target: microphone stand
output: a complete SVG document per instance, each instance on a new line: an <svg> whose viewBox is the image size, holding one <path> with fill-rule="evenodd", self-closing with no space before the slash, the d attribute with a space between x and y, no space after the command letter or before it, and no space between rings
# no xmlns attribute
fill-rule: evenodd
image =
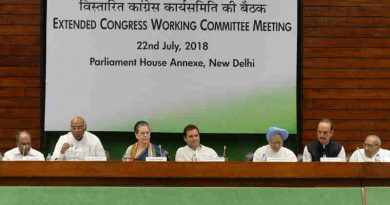
<svg viewBox="0 0 390 205"><path fill-rule="evenodd" d="M360 151L359 147L357 147L357 152L359 153L363 160L363 162L366 162L366 158L365 155L363 155Z"/></svg>
<svg viewBox="0 0 390 205"><path fill-rule="evenodd" d="M162 147L160 143L159 147L160 153L160 157L163 157Z"/></svg>
<svg viewBox="0 0 390 205"><path fill-rule="evenodd" d="M226 161L227 161L226 152L226 148L227 146L225 144L223 151L223 156L225 160Z"/></svg>

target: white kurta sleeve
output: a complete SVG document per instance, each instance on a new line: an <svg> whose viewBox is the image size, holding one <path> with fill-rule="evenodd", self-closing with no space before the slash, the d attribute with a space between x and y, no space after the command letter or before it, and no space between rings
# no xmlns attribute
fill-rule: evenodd
<svg viewBox="0 0 390 205"><path fill-rule="evenodd" d="M2 160L3 161L12 161L13 158L12 157L9 153L10 152L6 152L3 157Z"/></svg>
<svg viewBox="0 0 390 205"><path fill-rule="evenodd" d="M355 150L357 151L354 151L349 160L349 162L359 162L358 158L359 156L358 157L359 152L358 154L359 150Z"/></svg>
<svg viewBox="0 0 390 205"><path fill-rule="evenodd" d="M256 150L253 156L253 162L264 162L264 158L263 156L265 153L261 151L260 147L259 149Z"/></svg>
<svg viewBox="0 0 390 205"><path fill-rule="evenodd" d="M291 162L297 162L298 160L294 152L292 152L292 151L287 149L288 155L288 160Z"/></svg>
<svg viewBox="0 0 390 205"><path fill-rule="evenodd" d="M99 139L96 143L95 152L96 157L106 157L106 154L103 146L100 140Z"/></svg>
<svg viewBox="0 0 390 205"><path fill-rule="evenodd" d="M183 148L179 148L176 152L175 159L175 161L181 162L186 161L184 155L184 150Z"/></svg>
<svg viewBox="0 0 390 205"><path fill-rule="evenodd" d="M52 159L50 160L56 161L54 160L60 161L64 160L64 154L61 154L61 150L63 145L65 142L65 135L64 135L60 137L56 144L55 148L53 152Z"/></svg>
<svg viewBox="0 0 390 205"><path fill-rule="evenodd" d="M342 147L337 157L341 158L343 162L346 162L346 155L344 147L342 145Z"/></svg>

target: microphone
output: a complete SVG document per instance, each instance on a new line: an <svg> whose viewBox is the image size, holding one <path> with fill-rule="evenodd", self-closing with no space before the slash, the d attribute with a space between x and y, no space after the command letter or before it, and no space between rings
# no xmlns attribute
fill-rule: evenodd
<svg viewBox="0 0 390 205"><path fill-rule="evenodd" d="M359 147L357 147L357 152L359 153L365 163L365 160L366 162L365 157L360 151Z"/></svg>
<svg viewBox="0 0 390 205"><path fill-rule="evenodd" d="M197 153L198 147L197 149L196 147L195 152L193 156L193 161L198 161L198 151Z"/></svg>
<svg viewBox="0 0 390 205"><path fill-rule="evenodd" d="M159 146L160 153L160 157L163 157L163 154L161 144Z"/></svg>
<svg viewBox="0 0 390 205"><path fill-rule="evenodd" d="M27 146L23 145L23 148L22 155L25 156L25 147Z"/></svg>
<svg viewBox="0 0 390 205"><path fill-rule="evenodd" d="M77 147L76 145L74 148L74 157L73 161L76 161L76 155L77 151L76 153ZM69 145L70 147L70 144ZM73 145L72 144L72 146L73 146Z"/></svg>
<svg viewBox="0 0 390 205"><path fill-rule="evenodd" d="M226 148L227 146L225 144L223 151L223 156L225 159L226 162Z"/></svg>

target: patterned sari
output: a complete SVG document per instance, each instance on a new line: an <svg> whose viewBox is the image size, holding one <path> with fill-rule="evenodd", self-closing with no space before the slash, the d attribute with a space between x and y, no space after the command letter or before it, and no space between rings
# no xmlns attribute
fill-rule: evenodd
<svg viewBox="0 0 390 205"><path fill-rule="evenodd" d="M159 157L161 156L161 152L159 148L151 143L149 143L148 147L141 152L141 153L136 156L138 147L138 143L136 143L134 144L129 146L127 155L130 157L130 161L145 161L146 159L146 157Z"/></svg>

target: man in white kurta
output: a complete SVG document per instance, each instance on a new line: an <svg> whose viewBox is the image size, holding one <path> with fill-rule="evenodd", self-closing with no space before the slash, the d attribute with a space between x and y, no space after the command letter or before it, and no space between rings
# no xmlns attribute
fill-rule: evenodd
<svg viewBox="0 0 390 205"><path fill-rule="evenodd" d="M276 152L272 149L270 145L266 145L257 149L254 154L253 161L256 162L263 162L267 160L267 158L276 158L285 159L286 161L293 162L297 162L297 158L294 153L290 150L282 146L278 152Z"/></svg>
<svg viewBox="0 0 390 205"><path fill-rule="evenodd" d="M379 149L377 153L376 154L369 157L364 153L364 149L360 149L354 151L349 160L349 162L384 162L382 161L386 158L390 158L390 154L389 150L383 149Z"/></svg>
<svg viewBox="0 0 390 205"><path fill-rule="evenodd" d="M354 151L350 158L349 162L383 162L385 158L390 158L390 151L385 149L381 149L381 141L379 137L375 135L370 135L366 137L364 144L364 148Z"/></svg>
<svg viewBox="0 0 390 205"><path fill-rule="evenodd" d="M176 153L175 160L176 161L182 162L197 161L206 161L216 159L218 156L216 152L213 149L206 146L200 144L200 140L199 129L194 125L187 125L184 129L183 134L184 140L187 144L186 146L182 147L179 148Z"/></svg>
<svg viewBox="0 0 390 205"><path fill-rule="evenodd" d="M4 154L3 161L44 161L44 155L40 152L32 148L31 147L31 138L30 134L26 131L22 131L17 133L16 137L16 141L17 147L12 149L8 151Z"/></svg>
<svg viewBox="0 0 390 205"><path fill-rule="evenodd" d="M297 159L294 153L290 150L284 147L283 146L283 141L287 139L288 138L288 134L287 130L276 127L270 127L267 132L266 137L269 144L261 147L256 150L253 157L253 161L256 162L264 162L268 161L267 159L273 158L288 162L297 162Z"/></svg>
<svg viewBox="0 0 390 205"><path fill-rule="evenodd" d="M18 147L17 147L8 151L4 154L3 161L45 161L44 155L40 152L32 148L29 151L29 152L24 155L21 153Z"/></svg>
<svg viewBox="0 0 390 205"><path fill-rule="evenodd" d="M195 149L195 150L190 147L187 145L178 149L176 153L175 161L200 161L210 159L216 159L218 156L216 152L213 149L206 146L200 144L198 148Z"/></svg>
<svg viewBox="0 0 390 205"><path fill-rule="evenodd" d="M57 142L52 158L52 160L63 161L82 161L87 159L87 157L106 157L104 149L98 137L90 132L86 131L86 127L85 120L80 117L74 117L71 122L71 132L67 133L66 135L62 135Z"/></svg>

